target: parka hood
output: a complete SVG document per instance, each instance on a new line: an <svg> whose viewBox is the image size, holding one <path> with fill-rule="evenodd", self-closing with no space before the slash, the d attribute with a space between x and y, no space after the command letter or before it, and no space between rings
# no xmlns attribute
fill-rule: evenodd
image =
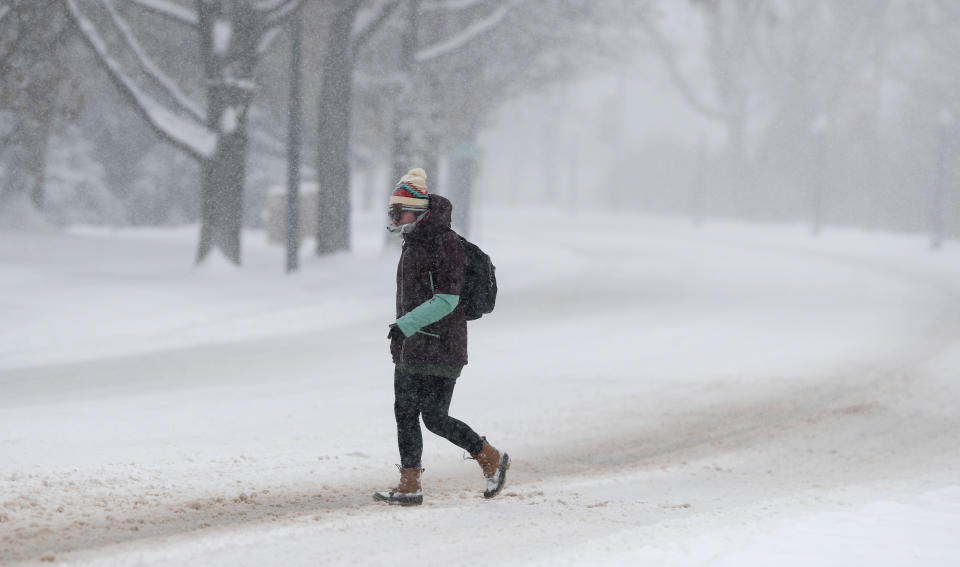
<svg viewBox="0 0 960 567"><path fill-rule="evenodd" d="M406 239L421 240L430 239L451 228L452 214L452 204L447 198L434 194L430 194L429 216L412 232L403 236Z"/></svg>

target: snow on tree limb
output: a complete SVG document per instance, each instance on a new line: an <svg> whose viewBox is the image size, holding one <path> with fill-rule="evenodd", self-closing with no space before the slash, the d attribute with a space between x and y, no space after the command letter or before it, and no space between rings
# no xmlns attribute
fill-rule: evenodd
<svg viewBox="0 0 960 567"><path fill-rule="evenodd" d="M416 52L414 58L419 64L455 51L475 38L489 31L499 24L513 7L522 0L511 0L496 9L493 13L486 17L473 23L453 37Z"/></svg>
<svg viewBox="0 0 960 567"><path fill-rule="evenodd" d="M262 36L257 46L257 53L262 55L268 51L278 36L279 38L281 29L275 26L266 31Z"/></svg>
<svg viewBox="0 0 960 567"><path fill-rule="evenodd" d="M83 13L78 4L79 0L64 0L68 15L79 30L83 39L89 45L120 91L158 134L198 159L204 159L213 156L218 142L218 136L203 125L192 118L183 116L172 111L138 86L131 76L127 74L117 60L111 56L107 42L90 19Z"/></svg>
<svg viewBox="0 0 960 567"><path fill-rule="evenodd" d="M173 21L193 26L198 25L198 19L196 14L193 10L166 0L125 0L129 3L137 5L146 10L165 17Z"/></svg>
<svg viewBox="0 0 960 567"><path fill-rule="evenodd" d="M302 6L306 5L306 0L265 0L258 3L254 3L254 6L264 14L263 25L263 32L256 48L258 54L262 54L267 52L277 37L279 37L278 28L285 20L297 12Z"/></svg>
<svg viewBox="0 0 960 567"><path fill-rule="evenodd" d="M392 14L402 3L400 0L385 0L371 9L367 9L360 12L354 22L353 28L351 32L351 53L355 58L360 49L383 25Z"/></svg>
<svg viewBox="0 0 960 567"><path fill-rule="evenodd" d="M281 8L285 3L288 3L292 0L256 0L252 3L256 9L263 12L267 12Z"/></svg>
<svg viewBox="0 0 960 567"><path fill-rule="evenodd" d="M117 13L110 0L104 0L104 5L111 19L121 34L125 42L137 58L147 74L168 92L178 106L185 110L200 123L206 123L206 115L202 108L182 92L177 84L158 67L140 45L126 21Z"/></svg>
<svg viewBox="0 0 960 567"><path fill-rule="evenodd" d="M380 18L385 11L391 11L394 6L400 4L402 0L380 0L368 2L365 7L359 10L353 22L350 36L354 38L366 34L371 27L375 26L375 22Z"/></svg>
<svg viewBox="0 0 960 567"><path fill-rule="evenodd" d="M383 7L389 5L394 2L399 2L399 0L373 0L365 2L366 6L359 10L353 21L351 32L351 37L363 34L365 29L369 27L370 23L377 18L379 14L383 12Z"/></svg>
<svg viewBox="0 0 960 567"><path fill-rule="evenodd" d="M439 0L424 4L421 9L426 12L428 11L451 10L459 10L473 7L486 2L488 0Z"/></svg>
<svg viewBox="0 0 960 567"><path fill-rule="evenodd" d="M358 69L354 75L354 81L359 85L370 88L378 89L399 87L403 85L407 77L399 72L370 74Z"/></svg>
<svg viewBox="0 0 960 567"><path fill-rule="evenodd" d="M271 27L281 24L285 19L298 10L303 3L303 0L273 0L269 2L261 2L257 7L265 13L265 27Z"/></svg>

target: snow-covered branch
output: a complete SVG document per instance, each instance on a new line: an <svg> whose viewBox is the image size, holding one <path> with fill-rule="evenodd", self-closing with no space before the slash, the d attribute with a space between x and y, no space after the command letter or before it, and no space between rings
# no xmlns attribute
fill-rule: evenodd
<svg viewBox="0 0 960 567"><path fill-rule="evenodd" d="M489 0L439 0L426 3L420 9L425 12L444 10L459 10L473 7L487 2Z"/></svg>
<svg viewBox="0 0 960 567"><path fill-rule="evenodd" d="M165 17L173 21L183 24L194 26L198 25L198 19L196 14L193 10L167 0L126 0L127 2L138 6L148 11Z"/></svg>
<svg viewBox="0 0 960 567"><path fill-rule="evenodd" d="M488 16L475 22L453 37L426 48L420 50L415 53L414 58L419 64L455 51L472 40L496 27L515 5L519 4L523 0L511 0L499 7Z"/></svg>
<svg viewBox="0 0 960 567"><path fill-rule="evenodd" d="M123 38L124 41L148 75L167 91L176 104L186 111L200 123L206 123L205 112L194 101L190 99L180 90L179 86L156 65L136 39L128 24L116 11L110 0L104 0L104 5L111 19Z"/></svg>
<svg viewBox="0 0 960 567"><path fill-rule="evenodd" d="M257 47L257 53L262 55L268 51L276 39L280 34L281 28L274 26L269 29L262 35Z"/></svg>
<svg viewBox="0 0 960 567"><path fill-rule="evenodd" d="M83 12L79 6L79 0L64 0L68 15L75 24L85 42L90 46L120 92L132 102L134 107L158 134L198 159L209 158L214 154L218 139L217 135L191 117L185 117L170 110L138 86L134 80L127 74L117 60L111 56L107 42L90 19Z"/></svg>
<svg viewBox="0 0 960 567"><path fill-rule="evenodd" d="M361 48L383 25L386 21L401 4L401 0L386 0L381 2L373 8L361 11L356 17L351 34L351 53L355 57Z"/></svg>
<svg viewBox="0 0 960 567"><path fill-rule="evenodd" d="M268 28L281 24L284 20L299 9L304 4L303 0L274 0L274 1L261 3L259 7L265 14L264 26Z"/></svg>
<svg viewBox="0 0 960 567"><path fill-rule="evenodd" d="M263 12L267 12L281 8L284 4L289 2L291 0L255 0L252 5L258 10Z"/></svg>
<svg viewBox="0 0 960 567"><path fill-rule="evenodd" d="M383 74L374 74L366 73L361 70L357 70L354 75L354 80L356 84L366 87L380 89L401 87L406 80L406 76L400 72L396 72Z"/></svg>
<svg viewBox="0 0 960 567"><path fill-rule="evenodd" d="M353 21L351 32L351 37L354 37L362 33L370 24L382 12L384 7L398 0L371 0L361 9L357 13Z"/></svg>
<svg viewBox="0 0 960 567"><path fill-rule="evenodd" d="M2 5L4 6L0 6L0 22L2 22L5 17L10 13L11 13L12 9L9 5Z"/></svg>

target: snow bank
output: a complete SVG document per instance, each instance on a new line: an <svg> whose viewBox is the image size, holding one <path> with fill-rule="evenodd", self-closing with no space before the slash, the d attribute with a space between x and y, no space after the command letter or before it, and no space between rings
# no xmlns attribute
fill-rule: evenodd
<svg viewBox="0 0 960 567"><path fill-rule="evenodd" d="M924 565L943 565L960 556L960 544L955 536L960 516L960 486L953 486L898 501L878 501L858 509L815 513L805 518L783 520L770 525L731 526L706 533L677 537L676 527L666 524L647 530L631 530L612 535L530 565L657 565L666 567L698 565L746 567L776 565L786 567L873 565L912 567Z"/></svg>

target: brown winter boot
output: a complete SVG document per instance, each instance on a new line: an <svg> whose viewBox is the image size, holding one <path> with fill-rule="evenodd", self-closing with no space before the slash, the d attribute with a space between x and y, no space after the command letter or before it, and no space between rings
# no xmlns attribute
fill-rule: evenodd
<svg viewBox="0 0 960 567"><path fill-rule="evenodd" d="M402 468L398 465L401 475L400 483L396 488L390 491L382 491L374 493L374 500L406 506L421 505L423 500L421 485L421 474L424 469L420 468Z"/></svg>
<svg viewBox="0 0 960 567"><path fill-rule="evenodd" d="M484 498L491 498L499 494L505 484L505 475L510 466L510 460L508 454L500 452L487 442L486 438L482 437L483 446L480 452L471 456L479 463L486 481L486 486L484 494Z"/></svg>

